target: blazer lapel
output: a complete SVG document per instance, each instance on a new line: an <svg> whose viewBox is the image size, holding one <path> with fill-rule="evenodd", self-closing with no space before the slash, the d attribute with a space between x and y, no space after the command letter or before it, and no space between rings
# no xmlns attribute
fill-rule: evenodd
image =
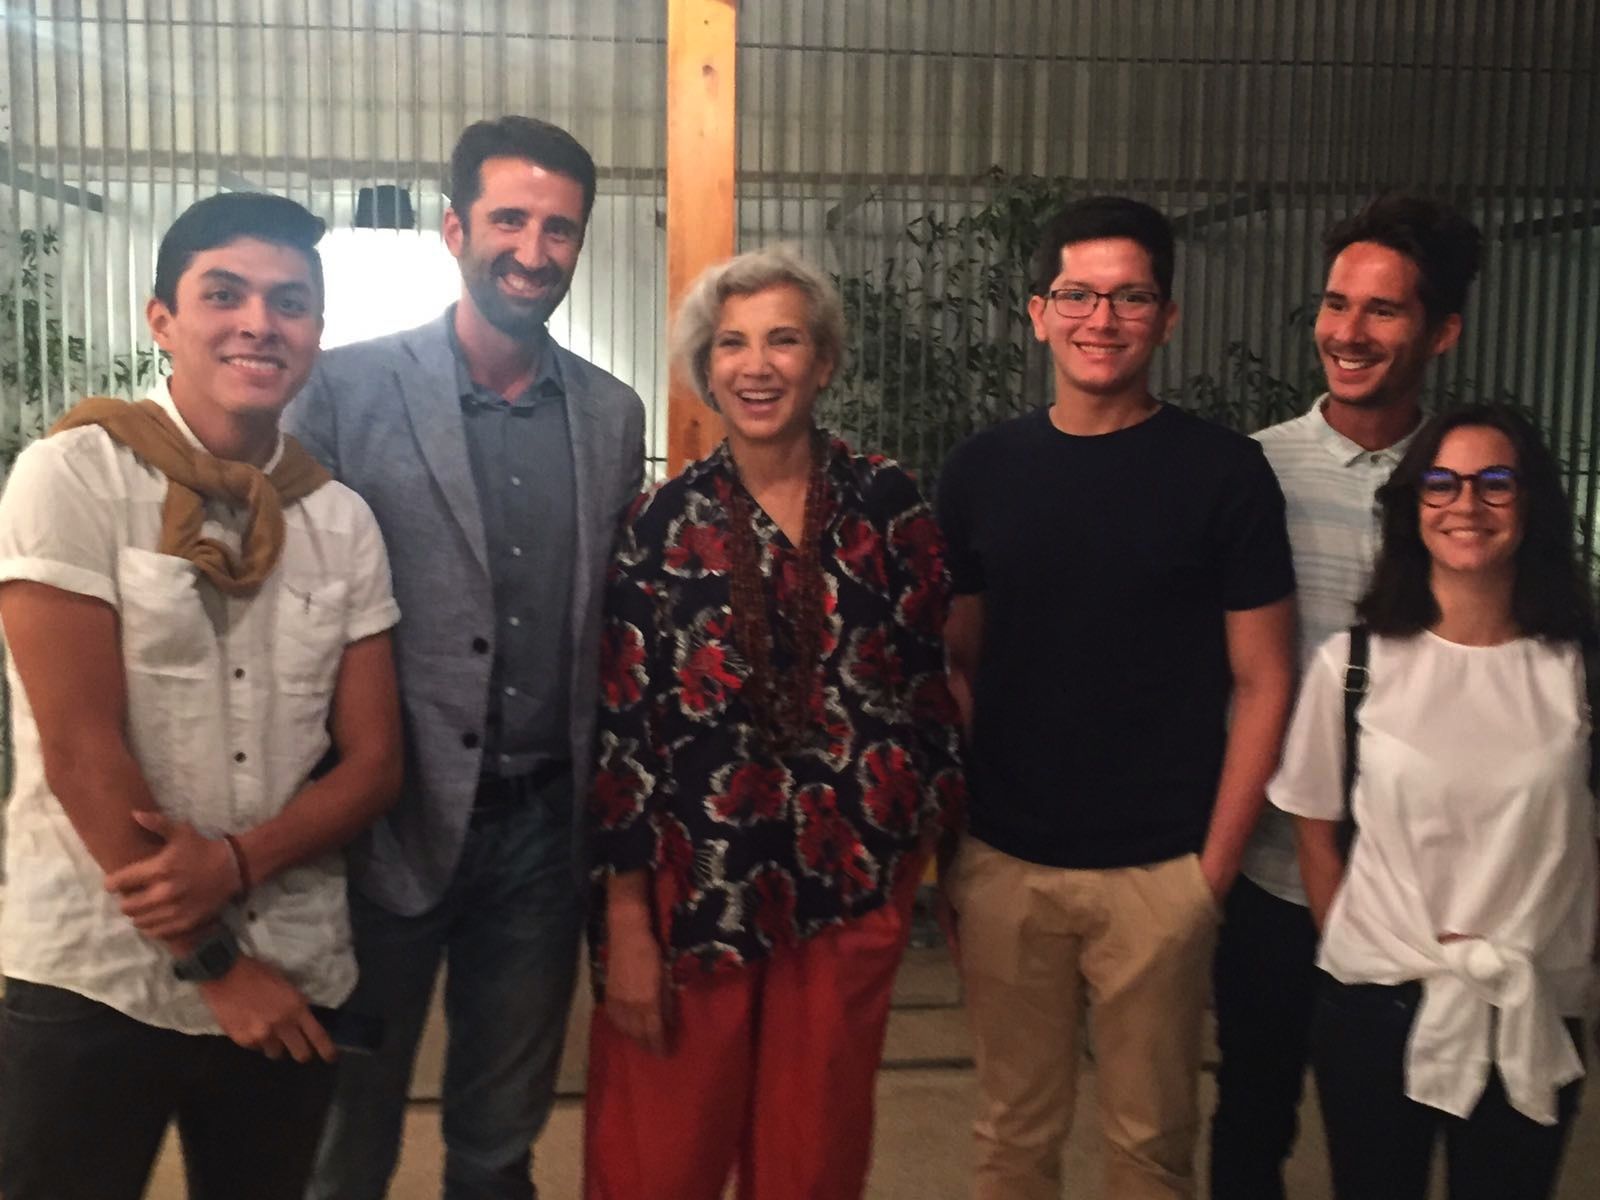
<svg viewBox="0 0 1600 1200"><path fill-rule="evenodd" d="M610 552L609 530L602 530L615 485L605 472L602 445L604 434L594 400L583 384L581 369L573 354L557 346L556 353L561 356L563 381L566 389L568 426L573 458L576 528L575 560L577 565L573 580L572 603L574 638L581 641L583 621L575 618L587 611L591 595L602 566L601 559ZM597 544L603 532L605 540Z"/></svg>
<svg viewBox="0 0 1600 1200"><path fill-rule="evenodd" d="M415 361L413 370L397 375L396 382L424 460L481 567L488 572L488 556L482 516L467 448L455 371L455 361L444 322L450 318L451 309L441 318L415 330L404 343Z"/></svg>

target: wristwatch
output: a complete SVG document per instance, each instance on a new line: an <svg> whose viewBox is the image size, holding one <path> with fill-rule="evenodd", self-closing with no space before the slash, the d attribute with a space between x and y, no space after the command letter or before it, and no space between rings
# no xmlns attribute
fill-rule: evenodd
<svg viewBox="0 0 1600 1200"><path fill-rule="evenodd" d="M227 926L218 926L185 957L174 961L172 967L173 974L178 981L195 983L216 981L225 976L239 958L240 946L236 936Z"/></svg>

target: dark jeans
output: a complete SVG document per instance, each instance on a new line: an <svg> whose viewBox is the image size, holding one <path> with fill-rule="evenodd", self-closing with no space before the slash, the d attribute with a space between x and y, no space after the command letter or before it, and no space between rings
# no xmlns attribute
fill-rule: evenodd
<svg viewBox="0 0 1600 1200"><path fill-rule="evenodd" d="M345 1056L308 1200L383 1200L398 1158L413 1063L441 960L445 962L444 1000L448 1036L441 1108L444 1200L534 1200L530 1146L549 1117L575 979L581 920L581 896L572 869L572 783L570 774L526 801L487 812L470 827L458 869L439 905L417 917L394 914L352 890L350 900L360 978L349 1009L378 1016L385 1022L385 1044L376 1056Z"/></svg>
<svg viewBox="0 0 1600 1200"><path fill-rule="evenodd" d="M1420 985L1346 985L1323 975L1313 1023L1313 1057L1336 1194L1342 1200L1423 1200L1428 1191L1430 1166L1436 1140L1444 1137L1450 1200L1544 1200L1553 1194L1568 1131L1577 1111L1581 1080L1564 1087L1558 1097L1558 1124L1545 1127L1513 1109L1507 1099L1497 1071L1491 1069L1486 1090L1468 1119L1460 1119L1409 1099L1404 1090L1405 1046L1421 994ZM1576 1046L1582 1048L1581 1023L1567 1022Z"/></svg>
<svg viewBox="0 0 1600 1200"><path fill-rule="evenodd" d="M156 1028L68 990L7 979L0 1019L0 1194L8 1200L139 1200L170 1121L177 1120L191 1200L297 1200L303 1192L332 1091L333 1067L271 1060L219 1036L194 1036Z"/></svg>
<svg viewBox="0 0 1600 1200"><path fill-rule="evenodd" d="M1228 896L1214 971L1214 993L1220 1061L1217 1076L1218 1099L1211 1130L1210 1194L1220 1200L1284 1200L1283 1167L1298 1133L1297 1113L1308 1063L1311 1019L1316 992L1316 932L1307 908L1275 896L1241 876Z"/></svg>

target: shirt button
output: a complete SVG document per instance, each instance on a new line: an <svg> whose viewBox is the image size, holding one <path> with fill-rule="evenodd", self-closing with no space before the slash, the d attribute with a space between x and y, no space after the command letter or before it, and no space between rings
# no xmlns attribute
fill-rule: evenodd
<svg viewBox="0 0 1600 1200"><path fill-rule="evenodd" d="M511 475L509 481L512 486L520 486L521 482L522 482L520 476Z"/></svg>
<svg viewBox="0 0 1600 1200"><path fill-rule="evenodd" d="M517 694L517 689L513 686L507 686L503 689L505 695L509 697L516 696Z"/></svg>
<svg viewBox="0 0 1600 1200"><path fill-rule="evenodd" d="M480 739L477 733L468 731L461 734L461 744L466 748L470 749L475 748L479 745Z"/></svg>
<svg viewBox="0 0 1600 1200"><path fill-rule="evenodd" d="M521 623L520 618L515 616L508 618L508 624L513 627L519 627Z"/></svg>
<svg viewBox="0 0 1600 1200"><path fill-rule="evenodd" d="M513 557L520 557L523 552L520 546L512 546L509 551Z"/></svg>
<svg viewBox="0 0 1600 1200"><path fill-rule="evenodd" d="M235 679L243 679L246 673L245 669L241 667L242 668L235 668L233 674Z"/></svg>
<svg viewBox="0 0 1600 1200"><path fill-rule="evenodd" d="M243 751L234 753L234 762L243 764L247 759L246 755Z"/></svg>
<svg viewBox="0 0 1600 1200"><path fill-rule="evenodd" d="M248 921L253 923L258 920L258 912L251 910L246 913L246 917Z"/></svg>
<svg viewBox="0 0 1600 1200"><path fill-rule="evenodd" d="M487 639L482 637L477 637L472 640L471 649L476 653L482 654L487 652L489 648L489 643Z"/></svg>

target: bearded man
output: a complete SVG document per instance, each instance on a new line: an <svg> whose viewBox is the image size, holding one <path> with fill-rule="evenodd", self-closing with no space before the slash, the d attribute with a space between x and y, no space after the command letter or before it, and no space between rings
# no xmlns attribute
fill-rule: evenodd
<svg viewBox="0 0 1600 1200"><path fill-rule="evenodd" d="M619 517L642 486L644 409L632 389L552 341L545 324L566 293L582 248L597 183L592 157L567 131L528 117L506 116L469 125L454 148L443 237L461 267L463 294L443 316L418 329L331 351L288 413L285 423L330 470L371 505L390 549L396 590L407 617L395 635L405 729L406 777L400 801L355 852L350 897L361 983L351 1005L384 1018L386 1039L378 1055L344 1060L311 1196L344 1200L381 1200L398 1156L408 1083L435 976L444 961L448 1039L442 1111L445 1152L442 1195L452 1200L532 1200L531 1145L548 1118L574 979L581 913L582 823L573 817L586 789L596 715L600 590Z"/></svg>

